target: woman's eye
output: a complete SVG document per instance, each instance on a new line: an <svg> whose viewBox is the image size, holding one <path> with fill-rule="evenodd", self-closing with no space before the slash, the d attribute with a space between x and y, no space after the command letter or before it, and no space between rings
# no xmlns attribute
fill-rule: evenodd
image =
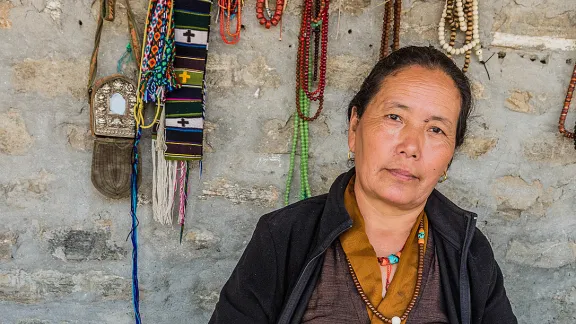
<svg viewBox="0 0 576 324"><path fill-rule="evenodd" d="M436 127L432 127L431 130L433 132L438 134L442 134L444 133L440 128Z"/></svg>
<svg viewBox="0 0 576 324"><path fill-rule="evenodd" d="M399 121L400 120L400 116L399 116L395 114L390 114L386 116L390 119Z"/></svg>

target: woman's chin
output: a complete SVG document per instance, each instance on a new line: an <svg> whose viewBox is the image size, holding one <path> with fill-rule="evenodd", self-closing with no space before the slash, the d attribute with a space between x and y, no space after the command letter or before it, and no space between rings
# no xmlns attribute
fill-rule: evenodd
<svg viewBox="0 0 576 324"><path fill-rule="evenodd" d="M419 200L413 189L411 190L403 190L399 188L388 188L388 189L377 193L379 199L388 203L389 204L396 206L400 208L404 207L405 208L409 208L416 204L414 203Z"/></svg>

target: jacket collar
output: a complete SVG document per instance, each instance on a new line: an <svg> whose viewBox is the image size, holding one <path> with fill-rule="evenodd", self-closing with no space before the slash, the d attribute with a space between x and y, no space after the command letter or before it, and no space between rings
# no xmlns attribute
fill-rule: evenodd
<svg viewBox="0 0 576 324"><path fill-rule="evenodd" d="M434 189L427 201L425 208L430 223L433 230L441 235L459 250L463 248L465 239L470 226L475 226L476 214L460 208L453 203L438 191ZM322 253L340 234L348 229L352 226L352 221L344 205L344 193L351 178L355 173L355 167L340 175L333 183L327 196L326 204L317 229L317 240L315 246L312 251L312 254Z"/></svg>

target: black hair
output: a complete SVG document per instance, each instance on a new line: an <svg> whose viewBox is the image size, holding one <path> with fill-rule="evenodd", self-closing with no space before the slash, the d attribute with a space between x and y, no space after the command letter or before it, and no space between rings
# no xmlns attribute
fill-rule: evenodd
<svg viewBox="0 0 576 324"><path fill-rule="evenodd" d="M461 106L456 133L456 148L460 146L463 142L467 126L467 120L472 108L472 97L470 84L468 79L461 70L457 67L453 61L440 51L432 47L424 47L410 46L396 50L389 55L378 62L364 81L360 89L348 105L348 120L350 121L351 115L354 107L356 107L358 116L360 119L368 105L380 89L382 84L386 77L404 68L411 66L419 66L431 69L438 69L444 72L454 81L455 85L459 91L461 100Z"/></svg>

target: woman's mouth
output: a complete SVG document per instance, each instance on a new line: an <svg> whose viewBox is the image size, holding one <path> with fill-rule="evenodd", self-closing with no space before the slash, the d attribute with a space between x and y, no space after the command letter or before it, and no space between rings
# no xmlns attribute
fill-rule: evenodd
<svg viewBox="0 0 576 324"><path fill-rule="evenodd" d="M409 171L404 169L386 169L388 172L398 179L404 181L409 181L419 179Z"/></svg>

